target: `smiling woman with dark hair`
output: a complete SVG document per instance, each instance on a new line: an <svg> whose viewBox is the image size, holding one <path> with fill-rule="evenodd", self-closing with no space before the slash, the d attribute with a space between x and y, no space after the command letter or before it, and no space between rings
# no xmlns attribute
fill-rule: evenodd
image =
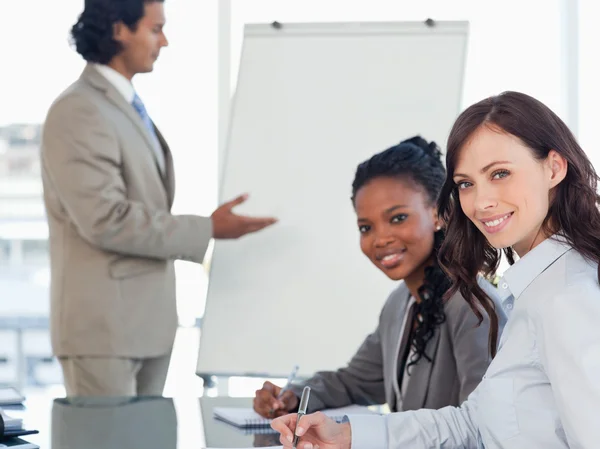
<svg viewBox="0 0 600 449"><path fill-rule="evenodd" d="M282 389L268 382L257 392L254 402L255 411L267 417L279 416L295 410L303 387L309 385L312 390L309 408L313 410L340 407L352 404L366 405L387 403L393 411L460 405L479 383L491 360L487 348L490 323L486 316L478 328L478 319L459 293L447 298L451 283L437 262L437 253L444 239L443 226L437 215L436 202L445 179L445 170L441 160L441 152L434 142L429 143L420 137L414 137L375 155L358 166L352 188L352 201L357 217L361 250L380 271L393 280L402 281L389 297L381 313L378 328L367 337L347 366L333 372L319 372L305 383L291 387L278 399ZM496 294L495 289L481 277L477 284L493 298Z"/></svg>

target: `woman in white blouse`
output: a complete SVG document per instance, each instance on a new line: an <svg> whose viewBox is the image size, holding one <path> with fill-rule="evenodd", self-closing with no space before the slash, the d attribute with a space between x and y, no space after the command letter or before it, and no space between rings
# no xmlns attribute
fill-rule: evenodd
<svg viewBox="0 0 600 449"><path fill-rule="evenodd" d="M447 236L439 260L454 281L453 289L460 291L472 306L480 304L489 312L492 304L476 282L477 273L493 271L497 266L502 248L511 263L516 255L520 258L504 275L500 282L503 307L509 314L509 320L502 334L498 351L480 385L461 406L396 413L385 416L350 416L347 423L337 424L319 413L303 416L297 430L300 449L320 448L371 449L388 447L417 449L442 448L531 449L600 448L600 226L599 197L596 190L598 177L591 163L561 119L542 103L522 93L507 92L472 105L459 116L449 136L446 162L448 176L440 197L439 211L447 223ZM296 415L288 415L273 421L273 427L282 433L281 441L288 448L295 426Z"/></svg>

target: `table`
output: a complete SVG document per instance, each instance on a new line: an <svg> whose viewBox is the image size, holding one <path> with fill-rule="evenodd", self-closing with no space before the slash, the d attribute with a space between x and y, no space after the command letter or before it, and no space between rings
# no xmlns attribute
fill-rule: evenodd
<svg viewBox="0 0 600 449"><path fill-rule="evenodd" d="M23 438L45 449L71 449L75 448L96 449L150 449L248 448L280 445L278 434L247 434L243 431L213 418L212 411L215 406L251 407L252 398L210 397L180 397L174 398L152 397L128 398L68 398L28 398L24 410L6 409L8 415L24 418L24 427L40 429L40 434Z"/></svg>

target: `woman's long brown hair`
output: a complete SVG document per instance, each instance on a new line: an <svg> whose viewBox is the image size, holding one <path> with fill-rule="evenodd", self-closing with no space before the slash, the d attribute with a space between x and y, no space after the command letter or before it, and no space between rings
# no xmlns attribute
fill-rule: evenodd
<svg viewBox="0 0 600 449"><path fill-rule="evenodd" d="M529 148L536 159L544 160L553 149L567 160L568 166L566 177L554 190L547 216L542 225L547 236L559 232L574 249L590 261L599 264L598 277L600 283L600 198L597 192L598 176L592 164L565 123L543 103L525 94L516 92L505 92L499 95L485 99L467 108L457 119L448 138L446 161L447 177L439 198L439 214L447 224L446 238L439 252L440 264L453 282L449 295L460 291L481 323L483 318L479 307L484 309L490 318L489 348L493 357L496 351L498 336L498 320L493 303L477 283L478 274L490 275L496 271L501 257L501 251L493 247L462 211L457 188L453 180L455 168L461 149L479 127L488 126L499 132L505 132L517 137ZM511 247L503 249L510 264L514 264L514 254Z"/></svg>

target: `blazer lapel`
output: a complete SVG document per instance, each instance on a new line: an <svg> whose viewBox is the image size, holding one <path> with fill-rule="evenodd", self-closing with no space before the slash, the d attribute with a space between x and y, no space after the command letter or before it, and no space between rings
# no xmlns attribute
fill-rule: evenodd
<svg viewBox="0 0 600 449"><path fill-rule="evenodd" d="M158 163L154 149L154 142L150 133L139 115L135 110L112 85L107 79L89 63L85 68L81 76L85 80L103 92L110 101L122 111L133 123L148 146L156 165L160 176L160 170L158 167ZM164 176L161 176L164 180Z"/></svg>
<svg viewBox="0 0 600 449"><path fill-rule="evenodd" d="M175 186L174 167L173 161L172 154L168 145L165 139L156 126L154 126L155 131L165 157L165 172L163 176L161 176L168 198L169 210L172 206L174 201L175 190ZM160 171L157 165L157 169L160 173Z"/></svg>
<svg viewBox="0 0 600 449"><path fill-rule="evenodd" d="M403 403L408 405L412 409L424 408L428 392L433 363L423 358L422 358L417 365L413 365L410 370L411 372L408 382L405 395L403 399ZM426 352L431 361L435 361L440 338L440 328L436 328L432 339L428 342Z"/></svg>
<svg viewBox="0 0 600 449"><path fill-rule="evenodd" d="M393 342L393 350L398 350L396 356L395 363L392 363L392 373L391 377L392 385L390 389L391 397L388 397L388 404L391 410L397 409L397 399L395 391L396 384L400 390L402 386L398 384L399 376L400 356L405 352L408 341L404 338L406 329L403 329L403 325L407 311L407 307L409 303L410 294L407 288L406 291L398 292L399 295L404 297L408 296L407 300L403 302L403 306L398 310L397 320L395 322L396 326L393 335L394 335Z"/></svg>

